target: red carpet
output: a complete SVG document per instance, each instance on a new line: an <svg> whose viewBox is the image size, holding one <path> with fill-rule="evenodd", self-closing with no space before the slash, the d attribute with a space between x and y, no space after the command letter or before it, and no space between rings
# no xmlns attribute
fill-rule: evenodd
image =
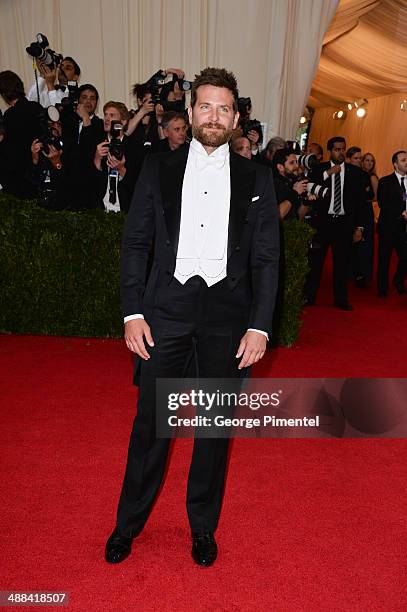
<svg viewBox="0 0 407 612"><path fill-rule="evenodd" d="M405 563L407 552L406 505L406 440L235 440L233 450L223 512L217 536L220 552L216 566L205 570L194 565L190 557L190 541L184 501L191 440L177 440L166 483L145 531L134 543L132 556L120 566L108 566L103 559L104 543L112 528L134 410L135 390L131 385L131 360L122 342L60 338L0 336L2 406L2 481L1 500L2 574L0 590L70 591L70 610L82 611L267 611L405 611L407 602ZM307 310L300 340L294 349L276 349L255 369L256 376L406 376L404 340L407 336L407 299L394 295L380 302L371 291L353 290L351 298L356 310L349 314L331 308L329 288L320 296L320 305Z"/></svg>

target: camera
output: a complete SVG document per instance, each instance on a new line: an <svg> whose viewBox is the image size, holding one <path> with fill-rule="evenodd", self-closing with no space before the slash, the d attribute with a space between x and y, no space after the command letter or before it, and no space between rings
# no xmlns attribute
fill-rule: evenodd
<svg viewBox="0 0 407 612"><path fill-rule="evenodd" d="M299 165L309 170L316 166L319 163L317 157L313 154L296 154L297 162Z"/></svg>
<svg viewBox="0 0 407 612"><path fill-rule="evenodd" d="M44 109L38 114L38 118L40 126L40 134L38 139L43 145L42 151L48 155L50 145L54 146L57 150L61 150L63 145L60 139L54 135L52 128L49 124L50 120L53 123L59 121L60 116L59 112L55 106L49 106L48 108Z"/></svg>
<svg viewBox="0 0 407 612"><path fill-rule="evenodd" d="M52 68L53 68L59 65L63 58L61 54L56 53L56 52L49 48L49 42L46 36L40 33L36 34L36 41L32 42L26 49L26 52L32 57L36 59L40 62Z"/></svg>
<svg viewBox="0 0 407 612"><path fill-rule="evenodd" d="M308 205L312 205L312 199L310 202L308 199L310 195L314 195L315 197L320 199L326 197L329 193L329 188L309 181L305 175L298 174L294 174L290 173L287 177L289 181L291 187L293 188L294 184L301 181L307 181L306 186L306 191L298 196L302 200L304 204Z"/></svg>
<svg viewBox="0 0 407 612"><path fill-rule="evenodd" d="M124 147L123 143L120 139L120 134L123 129L123 124L119 121L111 121L110 131L110 135L111 139L109 143L109 153L113 156L118 160L122 160L124 153Z"/></svg>
<svg viewBox="0 0 407 612"><path fill-rule="evenodd" d="M152 101L155 106L160 103L160 88L164 85L166 76L165 72L159 69L146 83L149 87L151 91L152 97ZM152 114L154 113L149 113Z"/></svg>
<svg viewBox="0 0 407 612"><path fill-rule="evenodd" d="M319 164L318 160L316 156L312 154L302 154L300 144L296 141L292 141L288 140L287 143L287 148L292 149L293 153L296 155L297 163L301 166L309 170Z"/></svg>
<svg viewBox="0 0 407 612"><path fill-rule="evenodd" d="M192 82L187 80L183 79L176 78L176 76L175 74L173 80L178 83L180 90L184 92L190 91L192 87Z"/></svg>
<svg viewBox="0 0 407 612"><path fill-rule="evenodd" d="M60 110L70 109L72 112L76 112L77 107L79 102L78 85L77 81L68 81L67 83L68 95L63 97L59 106Z"/></svg>
<svg viewBox="0 0 407 612"><path fill-rule="evenodd" d="M328 187L324 187L318 184L310 182L308 182L306 186L307 190L307 195L314 195L318 198L326 198L329 192L329 188Z"/></svg>
<svg viewBox="0 0 407 612"><path fill-rule="evenodd" d="M242 120L244 121L250 114L252 109L252 105L251 98L249 97L239 97L238 100L238 111Z"/></svg>
<svg viewBox="0 0 407 612"><path fill-rule="evenodd" d="M252 119L249 119L244 122L242 126L243 134L246 137L248 137L248 133L252 130L256 131L259 135L259 142L261 143L263 139L263 132L261 124L261 122L255 119L251 120Z"/></svg>

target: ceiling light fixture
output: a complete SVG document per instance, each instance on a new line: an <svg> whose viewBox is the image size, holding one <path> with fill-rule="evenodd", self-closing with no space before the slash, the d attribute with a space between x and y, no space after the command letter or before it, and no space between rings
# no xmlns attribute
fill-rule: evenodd
<svg viewBox="0 0 407 612"><path fill-rule="evenodd" d="M337 120L341 120L346 118L346 111L342 110L338 110L333 113L333 119Z"/></svg>
<svg viewBox="0 0 407 612"><path fill-rule="evenodd" d="M366 116L367 112L368 111L364 108L360 107L358 108L357 109L356 114L358 118L362 118Z"/></svg>
<svg viewBox="0 0 407 612"><path fill-rule="evenodd" d="M407 99L404 99L401 104L400 107L401 110L403 111L407 111Z"/></svg>

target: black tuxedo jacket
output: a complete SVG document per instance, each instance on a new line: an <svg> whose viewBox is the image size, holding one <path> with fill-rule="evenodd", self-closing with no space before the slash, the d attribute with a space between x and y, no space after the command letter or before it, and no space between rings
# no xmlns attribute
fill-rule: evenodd
<svg viewBox="0 0 407 612"><path fill-rule="evenodd" d="M392 234L396 235L406 230L406 223L401 215L406 208L406 204L403 199L401 187L395 172L380 179L378 186L378 194L377 198L380 211L378 222L378 230L379 234Z"/></svg>
<svg viewBox="0 0 407 612"><path fill-rule="evenodd" d="M142 313L148 322L153 310L155 290L159 282L169 283L174 275L180 228L182 187L189 147L185 146L175 152L151 155L146 158L134 194L124 231L122 247L121 288L123 316ZM230 159L231 193L228 233L228 249L227 278L229 290L233 291L239 283L244 283L250 303L250 315L246 326L270 332L278 278L279 242L278 213L271 171L231 152ZM153 266L146 286L147 266L153 243Z"/></svg>
<svg viewBox="0 0 407 612"><path fill-rule="evenodd" d="M365 184L363 172L358 168L349 164L345 163L345 170L343 194L343 203L345 214L350 229L354 229L357 227L365 227L366 217L366 207ZM312 169L308 176L309 180L325 187L329 187L327 197L318 199L315 205L319 223L322 223L328 219L328 212L330 207L332 178L330 175L325 181L322 174L331 168L330 162L325 162Z"/></svg>

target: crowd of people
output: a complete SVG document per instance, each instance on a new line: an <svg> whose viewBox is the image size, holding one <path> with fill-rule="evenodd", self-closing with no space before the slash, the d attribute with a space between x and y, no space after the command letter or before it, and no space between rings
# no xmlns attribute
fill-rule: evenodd
<svg viewBox="0 0 407 612"><path fill-rule="evenodd" d="M8 106L0 124L0 183L3 193L10 193L19 198L36 198L41 205L51 210L82 210L99 208L108 212L128 212L136 182L146 155L178 150L192 139L186 108L186 93L191 85L180 68L160 70L145 83L132 86L136 109L128 109L123 102L111 100L102 105L103 118L98 117L99 92L91 83L78 85L81 74L80 65L71 57L65 57L58 66L48 66L36 60L39 75L26 96L22 79L12 71L0 72L0 94ZM373 279L375 217L373 204L377 201L380 211L377 227L379 235L377 285L378 295L385 298L388 294L390 261L394 249L399 261L392 282L399 295L405 293L404 281L407 274L407 224L406 199L407 153L401 149L392 156L394 171L391 175L378 179L374 155L356 146L346 147L345 139L339 136L331 138L327 144L328 160L324 162L324 149L319 143L309 143L304 152L295 143L276 136L261 151L262 131L260 122L251 119L251 98L239 98L240 119L230 142L231 150L257 164L268 166L273 173L282 232L287 221L297 219L310 224L316 231L309 248L310 271L304 288L304 306L315 305L326 254L331 246L333 257L333 292L335 305L344 310L353 310L348 298L348 281L351 277L359 288L366 288Z"/></svg>

